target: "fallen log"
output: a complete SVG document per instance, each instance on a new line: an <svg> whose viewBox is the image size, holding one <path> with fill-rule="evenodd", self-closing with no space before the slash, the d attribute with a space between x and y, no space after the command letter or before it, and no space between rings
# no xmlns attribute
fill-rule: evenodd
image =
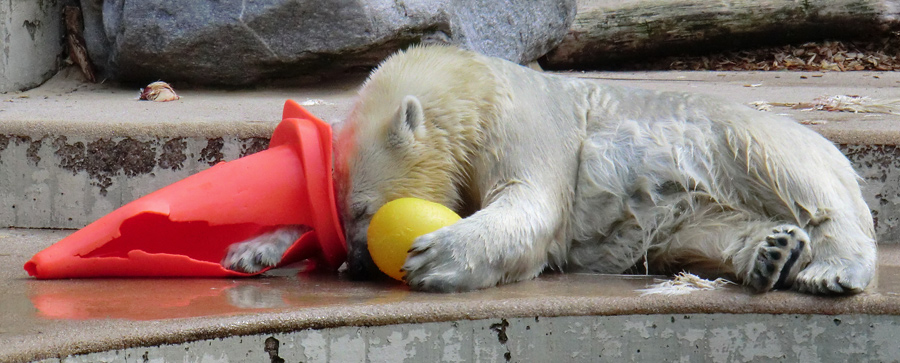
<svg viewBox="0 0 900 363"><path fill-rule="evenodd" d="M884 35L897 26L900 13L900 1L895 0L676 0L578 0L578 11L572 27L560 45L541 59L541 66L547 69L593 69L654 57L735 49L739 48L833 39L849 40Z"/></svg>

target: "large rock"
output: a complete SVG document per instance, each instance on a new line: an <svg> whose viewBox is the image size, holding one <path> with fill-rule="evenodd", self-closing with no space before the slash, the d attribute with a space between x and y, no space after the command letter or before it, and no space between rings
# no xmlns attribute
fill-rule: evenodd
<svg viewBox="0 0 900 363"><path fill-rule="evenodd" d="M267 79L288 77L360 66L373 66L395 50L416 42L447 42L520 63L531 62L551 50L565 35L575 15L575 0L518 0L508 1L474 0L220 0L81 0L85 18L85 35L92 58L104 76L127 81L183 80L205 84L240 85Z"/></svg>

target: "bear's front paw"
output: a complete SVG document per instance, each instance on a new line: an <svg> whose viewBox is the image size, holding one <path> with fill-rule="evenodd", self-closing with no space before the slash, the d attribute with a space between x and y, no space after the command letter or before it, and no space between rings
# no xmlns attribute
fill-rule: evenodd
<svg viewBox="0 0 900 363"><path fill-rule="evenodd" d="M221 263L223 267L232 270L247 273L255 273L269 267L274 267L280 262L282 257L285 252L299 237L306 230L301 227L285 227L274 231L266 233L252 239L237 243L235 243L230 246L227 254Z"/></svg>
<svg viewBox="0 0 900 363"><path fill-rule="evenodd" d="M799 273L794 286L798 291L815 294L849 294L862 292L873 278L873 267L866 268L863 264L841 259L839 262L817 261L812 263L805 269Z"/></svg>
<svg viewBox="0 0 900 363"><path fill-rule="evenodd" d="M496 285L499 281L499 277L484 254L485 247L478 248L470 248L469 241L465 239L476 235L456 232L464 226L458 224L418 237L412 246L403 269L406 273L405 278L410 287L416 290L439 292L456 292L467 291Z"/></svg>
<svg viewBox="0 0 900 363"><path fill-rule="evenodd" d="M756 257L753 261L748 278L749 285L759 292L765 292L777 288L783 288L791 286L798 274L811 260L811 253L809 245L809 236L803 229L792 225L782 225L774 228L771 234L767 236L765 240L758 245Z"/></svg>

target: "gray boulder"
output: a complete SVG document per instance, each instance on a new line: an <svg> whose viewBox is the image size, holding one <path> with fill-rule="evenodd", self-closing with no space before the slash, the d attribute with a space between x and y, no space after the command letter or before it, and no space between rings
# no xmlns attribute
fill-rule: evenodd
<svg viewBox="0 0 900 363"><path fill-rule="evenodd" d="M398 49L418 42L446 42L520 63L530 62L547 53L563 39L575 16L576 0L450 0L154 0L81 0L85 19L85 36L92 59L101 71L101 76L124 81L147 82L161 79L169 82L183 80L198 84L245 85L265 80L378 65L379 61Z"/></svg>

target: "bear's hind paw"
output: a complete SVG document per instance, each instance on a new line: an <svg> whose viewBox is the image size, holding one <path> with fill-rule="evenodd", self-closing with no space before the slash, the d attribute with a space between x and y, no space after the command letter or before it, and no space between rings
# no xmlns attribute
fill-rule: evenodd
<svg viewBox="0 0 900 363"><path fill-rule="evenodd" d="M752 266L747 283L760 293L775 289L790 287L800 271L811 261L811 253L809 245L809 237L805 231L798 227L791 225L782 225L774 228L772 234L768 235L765 240L758 245L756 257L752 262Z"/></svg>

